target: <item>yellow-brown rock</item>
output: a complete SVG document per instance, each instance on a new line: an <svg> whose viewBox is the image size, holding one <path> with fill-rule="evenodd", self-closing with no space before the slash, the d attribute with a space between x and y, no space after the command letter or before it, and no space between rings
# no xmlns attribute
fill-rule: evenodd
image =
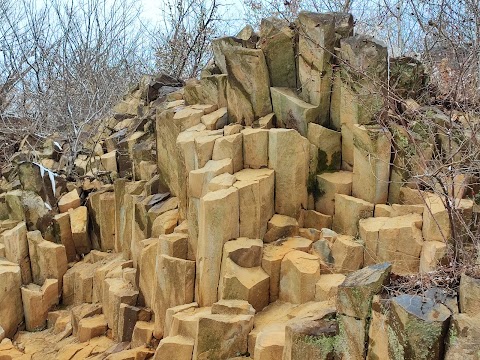
<svg viewBox="0 0 480 360"><path fill-rule="evenodd" d="M249 168L256 169L268 166L268 131L264 129L245 128L242 132L243 136L243 154L244 168Z"/></svg>
<svg viewBox="0 0 480 360"><path fill-rule="evenodd" d="M43 330L46 326L48 312L52 306L58 304L59 300L59 292L58 281L55 279L47 279L41 287L35 284L30 284L21 288L23 305L25 317L25 323L27 331L34 331Z"/></svg>
<svg viewBox="0 0 480 360"><path fill-rule="evenodd" d="M211 192L204 196L200 201L199 222L199 232L196 262L196 298L200 306L207 306L212 304L217 301L217 288L219 280L223 246L226 241L239 237L239 207L238 190L233 187L228 189Z"/></svg>
<svg viewBox="0 0 480 360"><path fill-rule="evenodd" d="M268 151L269 163L268 168L275 170L275 212L279 214L297 218L301 208L307 208L308 197L306 184L309 170L308 160L310 147L307 139L294 130L288 129L269 129Z"/></svg>
<svg viewBox="0 0 480 360"><path fill-rule="evenodd" d="M4 244L4 256L7 260L19 265L20 267L22 278L22 284L27 284L31 282L32 278L28 245L27 238L27 230L25 222L20 222L14 227L5 231L0 234L0 244Z"/></svg>
<svg viewBox="0 0 480 360"><path fill-rule="evenodd" d="M23 318L23 308L20 288L22 284L21 271L19 265L0 258L0 282L2 285L0 288L0 325L3 329L6 337L13 338Z"/></svg>
<svg viewBox="0 0 480 360"><path fill-rule="evenodd" d="M245 169L234 174L237 180L232 186L238 189L239 199L239 208L240 222L239 235L242 237L255 238L263 238L267 230L267 223L274 213L274 171L269 169Z"/></svg>
<svg viewBox="0 0 480 360"><path fill-rule="evenodd" d="M299 304L314 300L315 296L315 285L320 277L320 266L318 257L298 250L294 250L286 254L282 260L281 269L280 284L279 299L283 301L295 303Z"/></svg>
<svg viewBox="0 0 480 360"><path fill-rule="evenodd" d="M270 243L279 239L298 235L299 226L297 221L293 218L283 215L275 214L268 222L267 231L263 239L265 243Z"/></svg>
<svg viewBox="0 0 480 360"><path fill-rule="evenodd" d="M333 220L333 230L341 234L356 236L358 233L358 226L359 220L371 217L373 217L374 208L374 204L368 202L354 197L340 194L335 194L335 214Z"/></svg>
<svg viewBox="0 0 480 360"><path fill-rule="evenodd" d="M247 352L247 337L253 327L253 315L238 315L234 316L213 314L201 317L198 321L198 333L195 342L193 358L199 360L216 359L227 359L238 354L243 354Z"/></svg>
<svg viewBox="0 0 480 360"><path fill-rule="evenodd" d="M341 274L322 274L316 284L315 289L315 301L328 301L335 302L337 294L338 286L343 283L345 279L345 275Z"/></svg>
<svg viewBox="0 0 480 360"><path fill-rule="evenodd" d="M241 133L220 137L216 139L214 144L212 156L212 160L232 159L233 163L233 169L234 173L239 171L243 169L243 137L242 133Z"/></svg>
<svg viewBox="0 0 480 360"><path fill-rule="evenodd" d="M154 360L171 359L188 360L192 359L193 350L194 344L194 339L179 335L177 336L168 336L161 340L159 345L156 350L153 358Z"/></svg>
<svg viewBox="0 0 480 360"><path fill-rule="evenodd" d="M89 220L87 207L81 206L77 208L69 211L71 227L72 235L73 240L77 254L87 254L91 249L91 244L89 235L88 230L88 226Z"/></svg>
<svg viewBox="0 0 480 360"><path fill-rule="evenodd" d="M334 260L334 266L335 272L342 273L347 273L361 269L364 259L364 245L355 240L354 236L344 235L338 235L335 241L331 247L331 253Z"/></svg>
<svg viewBox="0 0 480 360"><path fill-rule="evenodd" d="M160 255L156 260L154 290L152 308L155 314L155 318L154 333L155 337L160 338L164 336L164 332L165 318L167 309L180 305L192 303L194 298L195 276L195 262L193 261L175 258L165 255Z"/></svg>
<svg viewBox="0 0 480 360"><path fill-rule="evenodd" d="M81 200L77 189L75 189L62 196L58 202L58 206L59 210L61 213L68 212L69 209L75 209L81 206Z"/></svg>
<svg viewBox="0 0 480 360"><path fill-rule="evenodd" d="M58 293L61 292L63 277L67 270L67 260L65 248L63 245L56 244L52 242L44 240L40 232L39 231L27 232L27 234L30 258L32 269L32 279L35 284L42 286L47 279L54 279L58 280Z"/></svg>
<svg viewBox="0 0 480 360"><path fill-rule="evenodd" d="M77 337L79 342L84 342L89 340L95 337L104 335L108 328L107 322L104 315L102 314L100 315L96 315L89 317L84 318L79 321L78 326Z"/></svg>

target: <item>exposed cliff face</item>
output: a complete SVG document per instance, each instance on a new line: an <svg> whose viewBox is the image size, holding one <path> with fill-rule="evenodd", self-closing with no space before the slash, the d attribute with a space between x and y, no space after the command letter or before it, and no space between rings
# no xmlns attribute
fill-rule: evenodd
<svg viewBox="0 0 480 360"><path fill-rule="evenodd" d="M113 109L114 115L105 121L105 131L87 142L92 154L75 158L76 173L81 174L75 182L61 174L67 164L62 145L50 138L35 154L23 147L3 174L0 190L0 339L5 338L0 345L0 357L9 359L28 356L69 359L232 359L238 357L257 359L454 359L478 352L480 281L463 274L460 289L460 309L456 295L432 288L422 297L409 294L390 296L385 291L393 273L394 277L432 272L445 257L451 230L447 210L437 195L411 188L412 178L423 170L406 144L392 155L405 136L401 126L386 127L387 49L373 39L353 34L353 20L351 15L302 13L294 25L274 19L263 20L259 36L249 28L236 38L225 38L214 41L214 64L203 71L201 80L190 80L183 87L166 77L146 77ZM419 92L418 77L402 77L398 61L395 76L407 94ZM466 218L472 217L474 203L461 195L457 200ZM424 139L426 147L435 147L435 139Z"/></svg>

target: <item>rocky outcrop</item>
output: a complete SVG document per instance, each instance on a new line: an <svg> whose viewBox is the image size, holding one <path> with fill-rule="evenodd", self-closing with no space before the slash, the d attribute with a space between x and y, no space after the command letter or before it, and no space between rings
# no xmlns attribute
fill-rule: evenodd
<svg viewBox="0 0 480 360"><path fill-rule="evenodd" d="M45 142L40 155L22 146L0 184L0 359L24 356L65 359L292 359L467 359L478 352L480 286L474 270L462 275L457 293L435 288L418 295L404 294L398 284L413 283L413 291L421 293L419 271L425 278L445 261L457 224L474 219L474 202L459 189L450 203L423 188L417 191L412 180L423 168L408 148L401 123L387 127L383 121L387 108L383 94L387 80L387 49L372 38L353 34L353 17L340 13L301 13L294 24L268 18L262 22L259 36L249 26L236 36L213 41L214 59L198 78L183 83L165 76L145 76L113 110L113 115L105 120L105 131L88 140L78 157L69 162L55 136ZM397 62L394 69L408 65L408 74L391 79L406 95L417 92L419 66ZM450 220L447 208L453 204L461 211L461 219ZM438 139L424 139L425 148L441 149ZM66 163L74 163L76 176L66 176ZM37 155L41 163L26 161ZM398 170L408 163L408 173Z"/></svg>

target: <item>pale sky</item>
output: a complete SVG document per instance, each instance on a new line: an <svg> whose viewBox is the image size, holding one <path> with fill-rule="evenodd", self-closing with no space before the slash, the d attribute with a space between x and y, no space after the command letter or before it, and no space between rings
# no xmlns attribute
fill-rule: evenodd
<svg viewBox="0 0 480 360"><path fill-rule="evenodd" d="M242 8L243 0L227 0L229 5L225 5L222 10L225 14L227 19L230 18L239 21L234 21L234 23L239 28L238 31L242 28L245 23L243 20L243 6ZM140 0L143 7L143 17L147 20L155 22L159 20L163 16L160 8L164 0Z"/></svg>

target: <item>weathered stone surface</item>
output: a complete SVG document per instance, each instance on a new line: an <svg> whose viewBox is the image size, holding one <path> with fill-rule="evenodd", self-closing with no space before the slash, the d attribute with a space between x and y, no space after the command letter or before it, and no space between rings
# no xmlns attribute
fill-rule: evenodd
<svg viewBox="0 0 480 360"><path fill-rule="evenodd" d="M193 339L197 338L198 330L198 321L201 317L206 316L211 314L211 307L205 307L199 308L196 306L194 307L190 307L184 310L177 312L173 317L171 325L170 330L169 336L175 336L180 335L189 337Z"/></svg>
<svg viewBox="0 0 480 360"><path fill-rule="evenodd" d="M336 357L336 336L338 332L337 325L335 320L323 320L322 317L317 316L314 318L300 319L292 322L285 327L285 345L283 351L283 355L282 359L288 360L315 359L327 360Z"/></svg>
<svg viewBox="0 0 480 360"><path fill-rule="evenodd" d="M224 173L215 177L209 182L208 187L208 191L215 191L223 189L227 189L232 186L236 181L236 177L233 175L228 173Z"/></svg>
<svg viewBox="0 0 480 360"><path fill-rule="evenodd" d="M315 301L327 301L336 302L338 288L345 280L346 276L342 274L322 274L317 282L315 286Z"/></svg>
<svg viewBox="0 0 480 360"><path fill-rule="evenodd" d="M269 302L269 285L270 281L269 277L261 267L251 267L247 268L239 266L231 258L225 258L222 263L221 273L218 291L218 295L219 299L228 300L247 300L257 311L261 311Z"/></svg>
<svg viewBox="0 0 480 360"><path fill-rule="evenodd" d="M228 258L232 260L236 264L240 266L245 268L249 268L261 266L263 247L263 242L259 239L239 238L235 240L227 241L224 246L223 253L223 262Z"/></svg>
<svg viewBox="0 0 480 360"><path fill-rule="evenodd" d="M432 300L418 296L406 295L401 295L391 300L391 310L388 317L387 324L387 331L389 335L389 350L396 358L399 356L404 359L437 359L441 357L444 352L444 338L447 332L450 318L450 311L444 305L436 303Z"/></svg>
<svg viewBox="0 0 480 360"><path fill-rule="evenodd" d="M34 331L43 330L46 326L48 312L52 306L58 304L59 300L59 291L58 280L54 279L46 279L41 287L35 284L30 284L21 288L23 305L25 317L25 323L27 331Z"/></svg>
<svg viewBox="0 0 480 360"><path fill-rule="evenodd" d="M213 150L212 156L212 160L232 159L233 163L233 169L234 173L243 169L243 137L241 133L227 136L221 137L215 140L215 144Z"/></svg>
<svg viewBox="0 0 480 360"><path fill-rule="evenodd" d="M202 116L201 119L202 123L205 125L207 130L215 130L223 128L224 126L228 124L227 110L226 106L221 108L211 113Z"/></svg>
<svg viewBox="0 0 480 360"><path fill-rule="evenodd" d="M227 359L247 352L247 338L249 333L253 327L253 315L239 315L235 316L223 315L205 315L198 320L198 334L195 342L193 358L198 360L215 359Z"/></svg>
<svg viewBox="0 0 480 360"><path fill-rule="evenodd" d="M373 296L380 292L382 288L388 281L391 268L391 264L386 263L373 265L354 272L348 275L343 283L338 287L337 300L337 310L340 314L361 319L367 319L370 315L371 305Z"/></svg>
<svg viewBox="0 0 480 360"><path fill-rule="evenodd" d="M268 140L269 134L266 129L260 129L246 128L241 131L243 138L243 159L244 163L243 167L248 168L257 169L268 166Z"/></svg>
<svg viewBox="0 0 480 360"><path fill-rule="evenodd" d="M319 111L318 107L304 101L290 88L282 88L272 87L270 90L272 98L273 110L276 117L278 127L293 129L297 130L302 136L307 136L307 128L309 124L317 121L319 115Z"/></svg>
<svg viewBox="0 0 480 360"><path fill-rule="evenodd" d="M170 336L165 338L161 340L159 345L156 350L153 358L154 360L171 359L191 359L192 357L194 345L194 339L188 337L177 335L179 336Z"/></svg>
<svg viewBox="0 0 480 360"><path fill-rule="evenodd" d="M19 265L0 258L0 282L2 285L0 288L0 327L3 328L6 337L13 338L23 318L23 308L20 288L22 284L21 271Z"/></svg>
<svg viewBox="0 0 480 360"><path fill-rule="evenodd" d="M353 176L353 172L343 171L339 171L337 172L328 172L321 174L316 177L319 191L318 197L315 203L315 210L327 215L334 215L335 211L335 194L351 195Z"/></svg>
<svg viewBox="0 0 480 360"><path fill-rule="evenodd" d="M466 314L454 314L451 319L448 337L447 350L445 356L445 360L477 359L480 351L480 345L477 339L480 337L480 328L478 320L478 317L471 317Z"/></svg>
<svg viewBox="0 0 480 360"><path fill-rule="evenodd" d="M100 159L103 170L108 171L112 173L117 173L118 171L116 156L117 156L117 150L113 150L109 152L100 156Z"/></svg>
<svg viewBox="0 0 480 360"><path fill-rule="evenodd" d="M309 154L309 142L295 131L290 129L271 129L269 132L269 167L275 171L275 212L279 214L297 218L302 207L307 209L307 204L308 198L306 185L309 168L308 164Z"/></svg>
<svg viewBox="0 0 480 360"><path fill-rule="evenodd" d="M198 109L187 108L175 112L175 110L157 111L156 120L156 143L157 149L161 149L164 151L157 151L157 162L159 174L163 181L168 187L173 195L179 198L181 215L185 216L187 205L188 173L185 165L186 161L182 147L177 145L177 139L180 133L193 126L200 124L201 116L204 116L204 110Z"/></svg>
<svg viewBox="0 0 480 360"><path fill-rule="evenodd" d="M269 78L268 70L263 52L259 49L248 49L240 47L227 47L222 50L225 57L228 76L227 87L227 104L229 119L233 122L247 125L251 125L253 121L272 112L272 107L270 99Z"/></svg>
<svg viewBox="0 0 480 360"><path fill-rule="evenodd" d="M287 22L276 18L268 18L262 19L260 27L260 34L259 47L263 50L268 68L270 77L271 86L279 87L297 88L296 73L296 68L294 36L294 32L289 27Z"/></svg>
<svg viewBox="0 0 480 360"><path fill-rule="evenodd" d="M421 233L422 219L420 214L410 214L392 218L373 218L361 220L359 224L360 234L360 238L365 242L365 264L368 265L387 261L392 263L392 271L396 274L410 274L418 272L423 241ZM402 238L402 243L397 240Z"/></svg>
<svg viewBox="0 0 480 360"><path fill-rule="evenodd" d="M152 231L151 236L157 237L161 235L173 233L174 229L178 224L180 214L178 209L174 209L166 212L157 217L153 222L152 227Z"/></svg>
<svg viewBox="0 0 480 360"><path fill-rule="evenodd" d="M258 127L261 129L270 129L275 127L276 120L275 115L274 113L271 113L267 115L258 119Z"/></svg>
<svg viewBox="0 0 480 360"><path fill-rule="evenodd" d="M374 204L381 203L386 203L388 199L388 190L390 175L390 164L391 152L390 133L385 129L379 126L373 126L353 125L354 147L354 163L353 172L352 195Z"/></svg>
<svg viewBox="0 0 480 360"><path fill-rule="evenodd" d="M69 211L71 228L73 241L75 245L76 252L79 254L84 254L88 253L91 249L91 243L88 231L88 226L89 220L87 207L81 206L77 208Z"/></svg>
<svg viewBox="0 0 480 360"><path fill-rule="evenodd" d="M268 226L268 222L274 213L274 171L269 169L245 169L235 174L237 180L233 186L238 189L240 223L239 234L242 237L255 238L263 238L267 232Z"/></svg>
<svg viewBox="0 0 480 360"><path fill-rule="evenodd" d="M391 208L393 208L391 212L390 217L394 217L401 216L409 214L418 214L422 215L424 211L424 206L422 205L410 205L392 204Z"/></svg>
<svg viewBox="0 0 480 360"><path fill-rule="evenodd" d="M188 249L188 235L183 233L174 233L166 235L161 235L159 238L158 249L157 254L157 258L162 255L166 255L177 258L182 259L187 259Z"/></svg>
<svg viewBox="0 0 480 360"><path fill-rule="evenodd" d="M211 192L204 196L200 201L199 222L199 232L196 262L197 275L196 298L200 306L210 305L217 301L217 288L220 275L220 271L223 246L225 242L239 236L239 209L238 190L232 187L228 189Z"/></svg>
<svg viewBox="0 0 480 360"><path fill-rule="evenodd" d="M112 192L107 192L100 195L100 204L99 208L100 212L98 217L98 221L100 229L100 249L103 251L111 251L115 249L115 194Z"/></svg>
<svg viewBox="0 0 480 360"><path fill-rule="evenodd" d="M27 238L27 230L25 222L20 222L14 227L0 234L0 244L4 244L4 256L7 260L17 264L20 266L22 280L22 284L27 284L31 282L32 278L28 245Z"/></svg>
<svg viewBox="0 0 480 360"><path fill-rule="evenodd" d="M297 221L293 218L288 216L275 214L268 222L267 228L267 232L263 238L264 242L268 243L284 238L298 235L299 226Z"/></svg>
<svg viewBox="0 0 480 360"><path fill-rule="evenodd" d="M358 230L359 220L362 219L373 217L374 207L372 203L350 196L339 194L335 194L335 214L333 220L333 230L339 233L354 236L358 235Z"/></svg>
<svg viewBox="0 0 480 360"><path fill-rule="evenodd" d="M5 198L8 209L10 219L12 220L25 221L28 229L31 230L39 230L45 233L48 231L52 221L53 213L50 205L43 200L41 196L31 191L14 190L6 193Z"/></svg>
<svg viewBox="0 0 480 360"><path fill-rule="evenodd" d="M338 346L339 357L347 359L363 359L365 355L366 339L368 326L367 320L363 319L359 319L352 317L338 314L337 319L339 330L338 341L341 345Z"/></svg>
<svg viewBox="0 0 480 360"><path fill-rule="evenodd" d="M314 123L308 123L307 139L318 148L318 160L316 168L316 173L321 173L328 171L340 170L341 166L341 133Z"/></svg>
<svg viewBox="0 0 480 360"><path fill-rule="evenodd" d="M447 253L447 246L444 242L434 241L424 241L423 243L422 250L420 256L420 262L419 271L422 273L427 273L436 270L437 268L445 257Z"/></svg>
<svg viewBox="0 0 480 360"><path fill-rule="evenodd" d="M222 138L221 134L217 134L216 132L210 132L212 133L207 133L201 136L195 137L195 169L203 168L212 157L215 143L217 139Z"/></svg>
<svg viewBox="0 0 480 360"><path fill-rule="evenodd" d="M56 195L65 190L65 180L61 177L57 176L52 170L47 168L40 164L27 161L25 161L18 164L18 178L24 191L37 193L42 198L43 202L53 206L56 201Z"/></svg>
<svg viewBox="0 0 480 360"><path fill-rule="evenodd" d="M133 348L143 346L152 346L153 334L154 329L154 325L152 322L142 321L138 321L135 325L132 337L131 346Z"/></svg>
<svg viewBox="0 0 480 360"><path fill-rule="evenodd" d="M193 302L194 296L195 274L195 262L193 261L175 258L165 255L160 255L156 260L155 276L156 280L154 284L154 299L152 304L152 308L155 314L155 320L154 333L155 337L160 338L164 335L165 316L167 309L175 306L187 304Z"/></svg>
<svg viewBox="0 0 480 360"><path fill-rule="evenodd" d="M112 330L113 339L118 341L120 333L119 330L120 304L135 305L138 297L138 291L134 290L131 284L126 282L122 279L116 278L108 278L104 280L103 296L103 300L102 304L104 305L103 311L107 320L109 326Z"/></svg>
<svg viewBox="0 0 480 360"><path fill-rule="evenodd" d="M255 359L262 360L270 360L281 359L283 355L283 351L285 343L285 331L277 330L279 331L269 331L261 332L256 339L255 346Z"/></svg>
<svg viewBox="0 0 480 360"><path fill-rule="evenodd" d="M307 239L295 237L291 238L284 240L265 245L264 248L262 260L262 267L270 277L270 303L276 301L278 297L280 286L281 266L284 256L288 253L294 250L307 251L310 249L312 242Z"/></svg>
<svg viewBox="0 0 480 360"><path fill-rule="evenodd" d="M68 262L76 261L76 252L75 245L73 241L70 218L70 213L56 214L53 220L55 238L57 243L61 243L65 248Z"/></svg>
<svg viewBox="0 0 480 360"><path fill-rule="evenodd" d="M211 312L212 314L231 315L255 315L255 310L251 304L247 301L241 300L220 300L212 305Z"/></svg>
<svg viewBox="0 0 480 360"><path fill-rule="evenodd" d="M334 266L335 272L344 273L349 273L353 271L359 270L363 264L364 252L364 245L356 240L353 236L345 235L338 235L335 241L331 246L331 254L334 260Z"/></svg>
<svg viewBox="0 0 480 360"><path fill-rule="evenodd" d="M330 274L335 271L335 259L332 253L332 244L334 243L329 241L324 238L320 238L320 239L314 242L310 251L310 252L315 255L319 257L319 259L322 275L323 273ZM339 259L337 263L340 264L340 254L338 254L337 257Z"/></svg>
<svg viewBox="0 0 480 360"><path fill-rule="evenodd" d="M114 182L115 204L115 250L124 254L125 258L131 258L131 229L132 223L131 219L134 215L134 207L131 195L138 195L142 191L145 184L145 181L133 182L128 182L124 179L119 179Z"/></svg>
<svg viewBox="0 0 480 360"><path fill-rule="evenodd" d="M299 304L314 300L315 296L315 285L320 277L320 265L317 256L296 250L286 254L282 260L280 282L280 287L279 296L280 300Z"/></svg>
<svg viewBox="0 0 480 360"><path fill-rule="evenodd" d="M392 206L384 204L376 204L375 207L374 213L374 217L392 217L393 210Z"/></svg>
<svg viewBox="0 0 480 360"><path fill-rule="evenodd" d="M227 106L226 90L227 82L227 74L213 74L208 76L203 77L199 80L193 79L187 80L184 89L184 95L186 103L191 105L199 103L202 104L216 104L220 108Z"/></svg>
<svg viewBox="0 0 480 360"><path fill-rule="evenodd" d="M152 308L154 297L155 272L157 253L157 249L159 245L159 241L157 238L141 240L142 248L137 266L137 270L139 271L139 277L138 284L140 292L140 298L145 306Z"/></svg>
<svg viewBox="0 0 480 360"><path fill-rule="evenodd" d="M435 195L425 196L425 209L423 213L423 223L422 232L423 236L426 241L438 241L445 242L450 239L451 233L451 228L447 209L445 207L441 198Z"/></svg>
<svg viewBox="0 0 480 360"><path fill-rule="evenodd" d="M136 323L139 319L141 311L140 308L130 305L124 304L120 304L119 313L118 333L118 337L119 341L131 341L134 329Z"/></svg>
<svg viewBox="0 0 480 360"><path fill-rule="evenodd" d="M104 315L103 314L99 315L96 315L89 317L84 318L79 321L78 326L77 337L79 342L85 342L95 337L104 335L108 328L107 322Z"/></svg>
<svg viewBox="0 0 480 360"><path fill-rule="evenodd" d="M460 282L459 297L460 312L468 315L469 316L476 316L480 314L480 280L469 276L465 274L462 274Z"/></svg>
<svg viewBox="0 0 480 360"><path fill-rule="evenodd" d="M228 73L228 71L224 52L226 48L238 47L243 47L241 39L231 36L229 37L217 38L212 41L212 49L214 57L215 66L217 66L221 73L226 74Z"/></svg>
<svg viewBox="0 0 480 360"><path fill-rule="evenodd" d="M78 305L82 303L91 303L93 296L93 278L94 272L99 265L99 263L93 264L85 262L81 262L76 264L65 273L63 277L63 288L62 303L66 305Z"/></svg>
<svg viewBox="0 0 480 360"><path fill-rule="evenodd" d="M82 205L81 204L81 200L77 189L75 189L62 196L58 202L58 206L59 210L61 213L68 212L69 209L73 209L77 208Z"/></svg>
<svg viewBox="0 0 480 360"><path fill-rule="evenodd" d="M165 321L164 332L165 336L170 336L171 334L171 330L173 321L173 317L178 313L180 313L186 311L190 309L198 309L198 304L195 302L191 303L177 306L167 309L165 317Z"/></svg>
<svg viewBox="0 0 480 360"><path fill-rule="evenodd" d="M189 196L200 199L203 196L208 192L208 185L211 180L215 177L223 173L228 173L233 174L233 163L232 159L215 160L208 161L204 167L200 169L191 171L189 175Z"/></svg>
<svg viewBox="0 0 480 360"><path fill-rule="evenodd" d="M78 329L78 325L80 321L84 318L90 317L95 315L102 314L102 306L99 304L82 304L77 306L76 306L71 309L71 318L73 335L76 336Z"/></svg>
<svg viewBox="0 0 480 360"><path fill-rule="evenodd" d="M341 106L340 111L341 123L350 126L354 124L368 124L376 122L376 117L383 108L384 102L383 95L381 89L386 86L387 76L387 47L372 37L361 35L356 35L340 40L340 58L348 65L342 65L341 70L342 85L341 94Z"/></svg>
<svg viewBox="0 0 480 360"><path fill-rule="evenodd" d="M390 356L388 348L388 340L389 336L386 324L388 311L386 306L388 302L388 300L381 299L380 295L375 295L372 300L371 315L370 325L368 331L368 337L369 337L367 353L367 359L383 359L390 360L394 358Z"/></svg>
<svg viewBox="0 0 480 360"><path fill-rule="evenodd" d="M47 279L54 279L58 280L58 287L57 291L60 292L62 285L63 277L67 270L67 258L64 246L47 241L43 239L41 234L39 231L27 232L28 245L32 270L32 281L41 287Z"/></svg>
<svg viewBox="0 0 480 360"><path fill-rule="evenodd" d="M300 226L304 228L311 228L315 229L320 230L324 228L331 228L332 224L332 216L326 215L321 213L314 210L303 210L302 208L301 212L299 222L300 220Z"/></svg>
<svg viewBox="0 0 480 360"><path fill-rule="evenodd" d="M299 80L302 90L302 98L307 102L318 107L320 116L319 121L320 124L328 124L329 121L332 68L331 64L336 40L335 33L335 17L331 14L322 14L306 12L301 12L298 17L297 24L299 33L298 48L298 66Z"/></svg>
<svg viewBox="0 0 480 360"><path fill-rule="evenodd" d="M313 228L300 228L299 231L299 236L310 240L315 242L321 238L321 231L318 230Z"/></svg>

